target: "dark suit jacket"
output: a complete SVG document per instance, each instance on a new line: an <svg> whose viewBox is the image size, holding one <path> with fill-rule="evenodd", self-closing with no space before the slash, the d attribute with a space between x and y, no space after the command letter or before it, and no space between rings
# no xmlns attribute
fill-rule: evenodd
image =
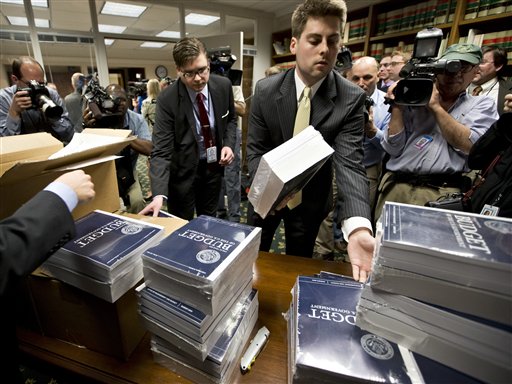
<svg viewBox="0 0 512 384"><path fill-rule="evenodd" d="M153 195L164 195L171 199L178 199L192 192L193 183L199 161L195 122L193 106L184 83L179 79L162 92L158 97L155 124L153 130L153 148L150 163L150 172L152 191ZM232 86L229 79L211 73L208 86L213 102L213 108L215 119L215 126L217 153L219 160L222 147L227 146L235 149L237 120L234 105Z"/></svg>
<svg viewBox="0 0 512 384"><path fill-rule="evenodd" d="M0 222L0 305L4 314L4 324L0 332L1 346L0 350L4 359L2 366L2 377L6 382L17 383L18 368L17 345L15 326L15 309L18 299L18 293L17 288L23 277L32 272L56 250L70 240L75 234L74 221L64 201L54 193L46 191L41 191L11 216Z"/></svg>
<svg viewBox="0 0 512 384"><path fill-rule="evenodd" d="M499 87L497 107L498 107L498 111L499 115L503 114L505 95L511 93L512 93L512 82L511 80L507 80L503 78L499 78Z"/></svg>
<svg viewBox="0 0 512 384"><path fill-rule="evenodd" d="M362 164L363 153L364 115L363 115L365 95L361 89L332 71L324 81L312 99L310 123L322 134L325 141L336 149L333 156L303 189L302 202L310 215L325 217L332 208L331 188L332 184L332 160L335 166L338 188L338 194L341 199L341 220L349 217L360 216L371 219L368 197L368 183L365 170ZM252 181L262 155L281 144L292 137L295 117L297 109L296 90L294 76L294 68L283 73L263 79L257 83L252 101L247 140L247 154L249 173Z"/></svg>

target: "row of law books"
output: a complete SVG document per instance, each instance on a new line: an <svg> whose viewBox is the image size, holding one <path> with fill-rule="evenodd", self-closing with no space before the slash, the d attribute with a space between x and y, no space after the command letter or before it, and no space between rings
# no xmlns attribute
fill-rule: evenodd
<svg viewBox="0 0 512 384"><path fill-rule="evenodd" d="M141 320L152 336L151 349L155 361L180 375L200 383L229 383L240 362L242 351L258 318L258 292L252 287L253 265L258 255L261 229L206 216L199 216L173 232L158 244L145 250L142 256L144 283L137 287L139 313Z"/></svg>
<svg viewBox="0 0 512 384"><path fill-rule="evenodd" d="M356 323L360 328L380 336L483 382L508 382L512 376L512 263L512 220L508 219L442 209L386 202L377 230L377 243L371 280L363 289L357 308Z"/></svg>
<svg viewBox="0 0 512 384"><path fill-rule="evenodd" d="M409 5L386 12L380 13L377 17L377 35L395 33L403 31L407 31L431 26L449 23L453 21L457 3L456 0L429 0L417 4Z"/></svg>
<svg viewBox="0 0 512 384"><path fill-rule="evenodd" d="M472 19L487 16L499 14L512 11L512 4L507 0L466 0L466 5L464 19Z"/></svg>
<svg viewBox="0 0 512 384"><path fill-rule="evenodd" d="M298 276L292 291L292 300L287 314L288 358L288 382L293 384L318 382L327 383L355 382L388 383L462 383L475 384L479 381L420 354L414 352L375 333L366 331L357 326L356 310L365 286L345 276L325 272L321 272L314 276Z"/></svg>
<svg viewBox="0 0 512 384"><path fill-rule="evenodd" d="M59 249L43 263L42 269L55 278L92 294L111 303L117 301L121 296L140 282L143 276L143 272L141 255L148 248L156 244L163 238L164 230L162 226L128 217L99 210L95 210L76 221L76 234L74 238Z"/></svg>

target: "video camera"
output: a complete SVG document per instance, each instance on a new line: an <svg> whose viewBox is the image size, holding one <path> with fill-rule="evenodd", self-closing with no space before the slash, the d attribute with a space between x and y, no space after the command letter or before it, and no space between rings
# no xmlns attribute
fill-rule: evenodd
<svg viewBox="0 0 512 384"><path fill-rule="evenodd" d="M208 55L210 62L210 72L215 74L229 78L233 86L241 85L242 75L243 71L241 70L231 69L232 65L236 62L237 58L235 55L231 54L231 50L230 47L222 47L214 50L208 51Z"/></svg>
<svg viewBox="0 0 512 384"><path fill-rule="evenodd" d="M18 88L18 91L26 91L31 99L32 104L31 108L37 109L39 108L47 118L54 119L59 119L63 112L63 108L56 104L50 97L49 91L46 86L41 84L34 80L30 80L25 88Z"/></svg>
<svg viewBox="0 0 512 384"><path fill-rule="evenodd" d="M145 80L134 82L133 81L129 82L128 83L127 96L132 99L134 99L140 96L146 97L147 93L147 84L149 80L145 79Z"/></svg>
<svg viewBox="0 0 512 384"><path fill-rule="evenodd" d="M432 93L435 76L438 74L455 74L461 69L461 62L458 60L442 60L436 59L443 36L442 30L435 28L427 28L417 33L414 46L413 56L409 62L405 64L399 74L403 80L399 81L394 90L394 103L407 106L423 106L428 104Z"/></svg>
<svg viewBox="0 0 512 384"><path fill-rule="evenodd" d="M119 103L114 100L111 95L108 94L104 88L99 85L99 81L96 73L90 77L86 87L83 90L83 96L86 100L95 120L97 126L104 126L108 127L113 126L119 121L119 119L123 114L119 107Z"/></svg>
<svg viewBox="0 0 512 384"><path fill-rule="evenodd" d="M338 52L335 64L335 68L338 72L343 73L343 72L352 68L352 53L348 47L343 46Z"/></svg>

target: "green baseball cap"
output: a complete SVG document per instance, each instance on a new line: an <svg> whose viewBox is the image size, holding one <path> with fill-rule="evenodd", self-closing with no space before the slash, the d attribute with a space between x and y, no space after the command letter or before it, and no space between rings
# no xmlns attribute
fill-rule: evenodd
<svg viewBox="0 0 512 384"><path fill-rule="evenodd" d="M472 44L454 44L449 46L441 56L440 59L451 60L462 60L470 63L475 65L480 63L483 57L482 52L479 46Z"/></svg>

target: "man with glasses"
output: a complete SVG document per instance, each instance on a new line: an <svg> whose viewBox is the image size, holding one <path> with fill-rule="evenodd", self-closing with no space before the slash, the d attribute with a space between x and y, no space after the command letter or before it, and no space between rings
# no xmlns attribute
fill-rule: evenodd
<svg viewBox="0 0 512 384"><path fill-rule="evenodd" d="M502 74L507 64L507 53L503 48L492 46L482 46L483 59L479 66L479 69L468 89L469 93L477 96L482 95L491 96L496 103L500 116L503 112L505 99L505 95L512 92L512 81L505 79Z"/></svg>
<svg viewBox="0 0 512 384"><path fill-rule="evenodd" d="M62 100L56 91L46 86L43 67L32 57L24 56L13 60L11 79L14 85L0 90L0 136L8 136L40 132L47 132L66 144L73 138L74 129ZM31 88L31 84L40 90L37 91L49 96L49 101L44 105L52 105L55 110L62 108L63 112L54 114L43 111L38 105L34 105L31 95L34 91L21 90Z"/></svg>
<svg viewBox="0 0 512 384"><path fill-rule="evenodd" d="M377 85L377 89L383 92L387 92L388 88L395 82L389 78L389 69L392 60L391 55L387 55L381 58L379 65L379 69L378 76L379 80Z"/></svg>
<svg viewBox="0 0 512 384"><path fill-rule="evenodd" d="M166 200L169 213L188 220L194 218L194 211L198 216L203 214L215 217L220 190L223 167L233 162L236 139L237 119L231 82L228 78L210 73L208 55L204 45L198 38L184 38L174 46L173 55L180 79L161 92L157 100L157 107L155 123L153 131L153 150L151 154L150 167L151 188L154 196L153 200L140 214L152 213L156 216Z"/></svg>
<svg viewBox="0 0 512 384"><path fill-rule="evenodd" d="M411 55L409 53L405 52L398 51L394 51L392 54L391 61L389 67L388 66L389 79L395 82L401 79L399 74L403 66L411 59Z"/></svg>
<svg viewBox="0 0 512 384"><path fill-rule="evenodd" d="M426 106L405 106L391 103L391 119L382 141L383 148L391 156L386 164L387 172L383 177L379 187L379 196L375 216L378 218L385 201L390 201L420 205L433 201L448 194L463 192L470 186L471 180L463 175L468 172L467 161L468 155L473 145L499 117L493 100L488 97L475 97L467 94L466 89L474 77L482 58L482 52L478 46L471 44L453 44L441 55L440 59L460 61L461 67L458 72L437 74L431 97ZM393 99L392 86L388 92L388 97Z"/></svg>

